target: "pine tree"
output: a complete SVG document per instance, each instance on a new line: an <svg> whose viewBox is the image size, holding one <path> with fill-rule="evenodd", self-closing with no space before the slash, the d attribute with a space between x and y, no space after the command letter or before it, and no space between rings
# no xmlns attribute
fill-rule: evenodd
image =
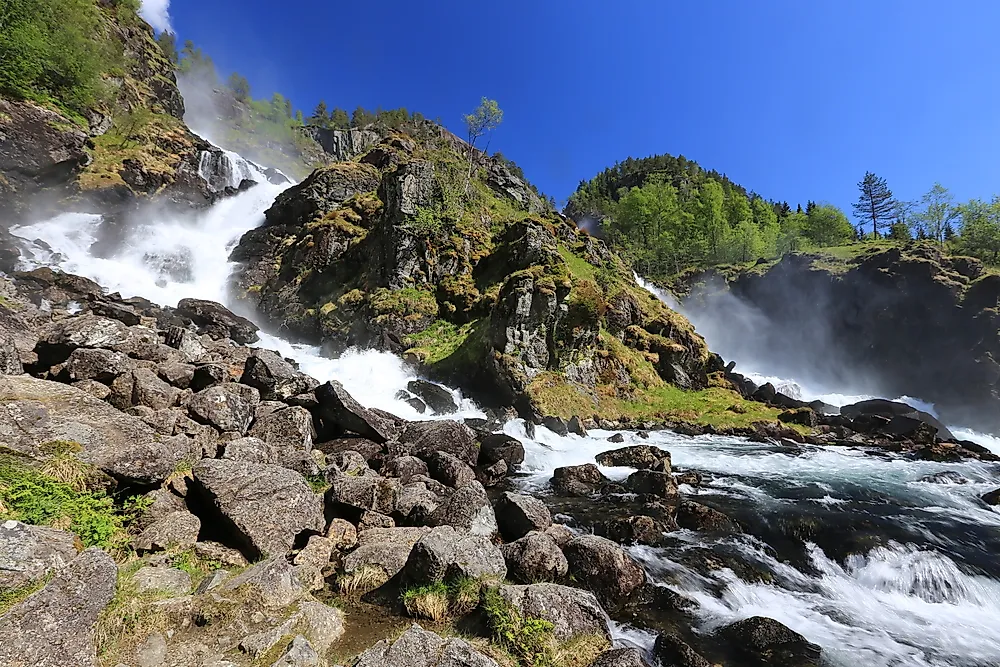
<svg viewBox="0 0 1000 667"><path fill-rule="evenodd" d="M878 239L880 222L888 226L896 218L897 204L884 178L878 177L873 172L866 172L865 176L862 181L858 183L860 194L858 202L853 204L854 217L865 222L871 221L874 237Z"/></svg>
<svg viewBox="0 0 1000 667"><path fill-rule="evenodd" d="M163 52L174 67L177 67L179 63L179 54L177 48L176 37L175 33L165 30L157 36L156 40Z"/></svg>
<svg viewBox="0 0 1000 667"><path fill-rule="evenodd" d="M335 129L339 129L344 130L350 128L350 119L346 111L338 107L333 110L330 115L330 120L331 126Z"/></svg>
<svg viewBox="0 0 1000 667"><path fill-rule="evenodd" d="M309 119L309 124L322 127L326 127L329 122L327 106L324 100L318 102L312 115Z"/></svg>

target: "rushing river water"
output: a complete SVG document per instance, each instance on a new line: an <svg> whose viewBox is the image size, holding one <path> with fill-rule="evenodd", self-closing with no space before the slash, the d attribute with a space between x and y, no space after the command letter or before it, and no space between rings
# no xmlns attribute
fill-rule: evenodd
<svg viewBox="0 0 1000 667"><path fill-rule="evenodd" d="M721 625L753 615L772 616L823 647L826 660L832 665L886 667L981 667L1000 665L1000 513L980 502L979 495L1000 485L998 464L917 462L834 447L791 448L722 437L689 437L658 431L645 440L626 432L626 444L655 444L671 452L675 467L705 472L705 484L682 491L737 518L748 534L707 539L684 530L670 533L664 547L632 547L632 555L643 563L653 580L694 601L699 631L708 632ZM191 216L159 216L130 228L114 256L101 258L90 252L101 224L100 216L68 213L11 231L22 238L41 241L23 259L26 266L49 265L94 279L109 290L173 306L185 296L228 302L229 253L243 232L263 222L263 213L281 190L258 173L260 185ZM260 344L297 360L304 371L320 380L338 379L361 403L416 420L420 415L393 396L415 375L396 356L372 351L351 351L337 359L324 358L316 349L262 333ZM543 494L555 467L593 462L595 454L618 446L606 442L611 433L596 431L585 437L561 437L541 427L528 439L523 422L513 421L504 430L525 442L527 455L519 485L529 492ZM843 404L861 397L809 389L791 380L770 379L801 398ZM709 552L725 563L746 562L750 568L692 568L692 559ZM648 646L655 634L621 626L621 638ZM975 439L1000 454L1000 440L955 429L960 436ZM935 484L922 478L947 470L964 483ZM476 406L456 393L463 417L481 415ZM567 519L585 531L594 524L582 513ZM624 478L628 469L605 469L609 478ZM255 174L253 165L237 165Z"/></svg>

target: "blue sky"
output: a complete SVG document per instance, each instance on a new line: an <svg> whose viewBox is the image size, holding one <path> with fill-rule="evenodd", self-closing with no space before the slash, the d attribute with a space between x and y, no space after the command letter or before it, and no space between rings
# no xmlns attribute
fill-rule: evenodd
<svg viewBox="0 0 1000 667"><path fill-rule="evenodd" d="M145 0L151 6L169 4L170 19L181 40L191 39L213 57L223 73L236 70L248 77L257 97L279 91L308 113L321 97L331 106L406 107L440 119L461 135L462 117L485 95L498 100L506 115L490 146L515 160L542 191L564 201L578 183L618 160L665 152L687 156L769 198L796 203L811 199L835 203L848 211L866 169L885 177L899 198L916 199L938 180L961 200L1000 193L1000 38L1000 2L899 0L755 1L510 0L496 3L382 0L378 2L235 0Z"/></svg>

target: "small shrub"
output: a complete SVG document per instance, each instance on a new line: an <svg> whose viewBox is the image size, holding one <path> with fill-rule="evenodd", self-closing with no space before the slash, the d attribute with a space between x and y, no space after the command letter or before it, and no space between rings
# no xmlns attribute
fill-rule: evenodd
<svg viewBox="0 0 1000 667"><path fill-rule="evenodd" d="M530 667L549 667L553 664L554 628L552 623L542 619L526 618L514 607L503 598L496 589L489 589L484 596L483 609L490 629L496 642L521 664Z"/></svg>
<svg viewBox="0 0 1000 667"><path fill-rule="evenodd" d="M483 585L481 581L470 577L459 577L448 583L448 595L451 613L455 616L463 616L474 610L480 603Z"/></svg>
<svg viewBox="0 0 1000 667"><path fill-rule="evenodd" d="M404 607L409 615L418 618L425 618L435 622L441 622L449 616L449 591L445 584L440 582L429 585L407 590L402 595Z"/></svg>
<svg viewBox="0 0 1000 667"><path fill-rule="evenodd" d="M381 587L390 579L382 567L371 565L363 565L350 573L346 573L340 576L337 582L339 591L344 595L350 597L356 597Z"/></svg>

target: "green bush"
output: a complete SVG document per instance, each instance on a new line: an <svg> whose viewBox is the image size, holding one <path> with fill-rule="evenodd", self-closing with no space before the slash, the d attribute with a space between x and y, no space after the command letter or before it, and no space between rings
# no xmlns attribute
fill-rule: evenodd
<svg viewBox="0 0 1000 667"><path fill-rule="evenodd" d="M552 623L542 619L526 618L514 607L503 598L496 589L490 589L485 593L482 607L495 642L508 652L518 663L527 667L547 667L553 663L552 651L555 643Z"/></svg>

